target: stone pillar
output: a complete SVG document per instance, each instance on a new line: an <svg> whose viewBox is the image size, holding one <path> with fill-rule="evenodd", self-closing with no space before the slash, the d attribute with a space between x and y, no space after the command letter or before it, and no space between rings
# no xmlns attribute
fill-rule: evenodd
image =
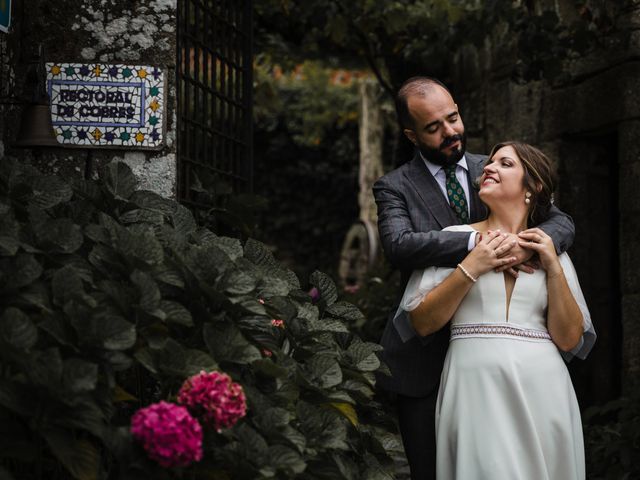
<svg viewBox="0 0 640 480"><path fill-rule="evenodd" d="M620 227L619 235L620 246L622 322L623 330L622 355L623 370L622 375L622 381L623 393L632 391L640 386L640 195L638 195L638 185L640 185L640 145L637 140L640 136L640 120L629 120L621 123L619 130L619 158L620 164L619 183L620 193L619 197Z"/></svg>

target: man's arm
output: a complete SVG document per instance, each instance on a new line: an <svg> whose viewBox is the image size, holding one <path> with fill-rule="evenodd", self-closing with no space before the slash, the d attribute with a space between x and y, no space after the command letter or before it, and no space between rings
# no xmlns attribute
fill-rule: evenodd
<svg viewBox="0 0 640 480"><path fill-rule="evenodd" d="M411 219L405 197L396 189L390 186L384 177L375 183L373 191L378 209L378 228L382 245L386 256L393 264L404 270L412 270L431 266L452 267L461 261L468 253L469 233L434 230L426 232L415 232Z"/></svg>
<svg viewBox="0 0 640 480"><path fill-rule="evenodd" d="M575 228L574 223L571 217L554 206L551 206L548 219L537 227L541 229L552 239L558 255L568 250L573 243L575 235Z"/></svg>

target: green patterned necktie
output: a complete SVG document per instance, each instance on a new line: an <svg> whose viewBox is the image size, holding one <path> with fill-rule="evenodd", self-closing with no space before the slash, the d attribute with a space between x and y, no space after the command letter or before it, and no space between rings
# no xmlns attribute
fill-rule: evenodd
<svg viewBox="0 0 640 480"><path fill-rule="evenodd" d="M456 176L456 164L444 167L446 178L446 183L447 195L451 206L461 223L466 224L469 220L467 202L464 191Z"/></svg>

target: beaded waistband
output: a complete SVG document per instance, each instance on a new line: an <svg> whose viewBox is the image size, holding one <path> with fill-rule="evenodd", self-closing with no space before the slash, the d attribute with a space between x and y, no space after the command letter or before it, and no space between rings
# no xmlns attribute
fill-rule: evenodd
<svg viewBox="0 0 640 480"><path fill-rule="evenodd" d="M455 325L451 326L451 340L460 338L483 337L493 337L497 336L502 337L516 338L528 340L533 340L550 341L551 338L548 332L544 330L531 329L515 325L503 324L484 324L471 324Z"/></svg>

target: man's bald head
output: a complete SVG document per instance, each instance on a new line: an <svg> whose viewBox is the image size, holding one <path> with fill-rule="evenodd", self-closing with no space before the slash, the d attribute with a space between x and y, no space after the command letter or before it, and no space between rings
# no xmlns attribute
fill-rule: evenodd
<svg viewBox="0 0 640 480"><path fill-rule="evenodd" d="M435 78L423 76L416 76L410 78L403 83L396 97L396 110L399 121L402 127L412 129L414 128L414 120L410 113L408 105L408 99L413 96L426 97L436 89L443 89L450 94L448 88L441 82Z"/></svg>

